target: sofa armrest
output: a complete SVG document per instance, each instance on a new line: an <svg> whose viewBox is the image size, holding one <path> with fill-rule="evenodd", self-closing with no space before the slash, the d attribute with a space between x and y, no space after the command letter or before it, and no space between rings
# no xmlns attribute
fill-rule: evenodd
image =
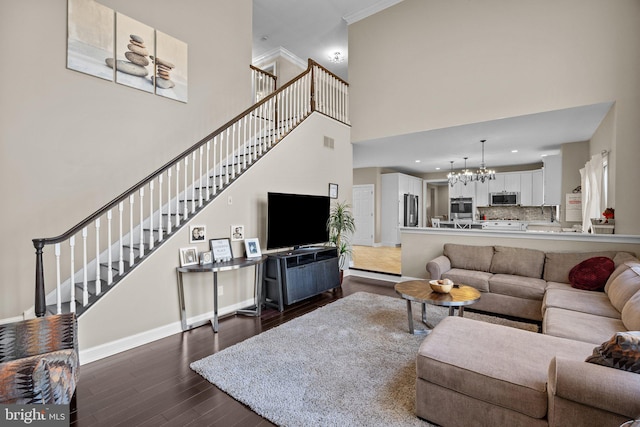
<svg viewBox="0 0 640 427"><path fill-rule="evenodd" d="M557 357L552 360L549 368L548 391L550 399L560 398L580 404L596 408L633 419L637 418L640 414L640 400L638 395L640 388L640 375L638 374L586 362Z"/></svg>
<svg viewBox="0 0 640 427"><path fill-rule="evenodd" d="M431 280L437 280L441 279L441 274L445 273L451 269L451 263L449 258L443 255L442 255L428 262L425 269L429 272Z"/></svg>

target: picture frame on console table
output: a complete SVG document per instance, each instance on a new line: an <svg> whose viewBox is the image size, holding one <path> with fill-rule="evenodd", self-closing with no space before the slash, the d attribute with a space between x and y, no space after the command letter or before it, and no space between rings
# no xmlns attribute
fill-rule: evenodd
<svg viewBox="0 0 640 427"><path fill-rule="evenodd" d="M180 248L180 266L183 267L193 265L197 265L199 262L198 255L196 247L186 247L184 248Z"/></svg>
<svg viewBox="0 0 640 427"><path fill-rule="evenodd" d="M199 257L200 261L200 265L210 264L213 262L213 258L212 251L207 251L205 252L201 252Z"/></svg>
<svg viewBox="0 0 640 427"><path fill-rule="evenodd" d="M262 256L259 242L259 238L249 238L244 240L245 245L246 257L249 258L257 258Z"/></svg>
<svg viewBox="0 0 640 427"><path fill-rule="evenodd" d="M229 238L222 238L218 239L212 239L209 241L211 250L213 257L213 262L222 262L229 261L233 259L233 255L230 240Z"/></svg>

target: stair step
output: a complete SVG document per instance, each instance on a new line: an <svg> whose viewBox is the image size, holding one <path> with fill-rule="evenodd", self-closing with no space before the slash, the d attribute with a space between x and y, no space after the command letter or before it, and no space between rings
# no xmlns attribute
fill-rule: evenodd
<svg viewBox="0 0 640 427"><path fill-rule="evenodd" d="M61 305L61 313L68 313L71 311L70 308L70 302L62 302ZM54 305L47 305L46 308L48 312L52 314L56 314L57 312L57 308L56 304L52 304ZM76 316L79 316L85 309L89 307L90 306L84 307L80 304L76 304Z"/></svg>
<svg viewBox="0 0 640 427"><path fill-rule="evenodd" d="M87 282L87 288L90 298L96 295L96 288L97 280L91 280ZM80 299L83 290L83 286L84 286L83 282L75 282L76 292L76 300L80 301L82 299L78 300L78 295L80 292ZM101 289L101 293L105 291L108 286L106 280L101 279L100 282Z"/></svg>

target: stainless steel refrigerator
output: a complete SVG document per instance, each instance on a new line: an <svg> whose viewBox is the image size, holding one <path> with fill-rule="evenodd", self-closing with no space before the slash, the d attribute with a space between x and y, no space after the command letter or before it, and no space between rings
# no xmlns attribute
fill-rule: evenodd
<svg viewBox="0 0 640 427"><path fill-rule="evenodd" d="M418 227L418 196L409 194L404 194L404 227Z"/></svg>

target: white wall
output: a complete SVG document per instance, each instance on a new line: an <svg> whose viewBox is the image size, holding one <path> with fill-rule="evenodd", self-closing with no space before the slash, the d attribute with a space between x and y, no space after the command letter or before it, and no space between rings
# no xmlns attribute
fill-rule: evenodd
<svg viewBox="0 0 640 427"><path fill-rule="evenodd" d="M634 195L616 200L616 232L640 235L640 223L637 219L640 203L636 182L640 182L640 150L637 142L640 132L640 83L638 45L640 38L640 2L633 0L567 0L559 2L552 0L493 0L479 1L457 0L405 0L392 7L349 26L349 51L350 103L353 142L427 130L611 101L616 101L614 130L615 182L617 194Z"/></svg>
<svg viewBox="0 0 640 427"><path fill-rule="evenodd" d="M35 257L31 238L58 236L179 153L248 107L251 99L250 72L252 33L252 2L248 0L225 1L221 0L102 0L102 4L180 40L188 44L189 102L185 104L78 72L66 69L67 0L0 1L0 51L9 65L3 68L0 86L0 198L4 206L0 215L0 319L19 315L34 304Z"/></svg>
<svg viewBox="0 0 640 427"><path fill-rule="evenodd" d="M278 192L327 195L329 182L339 184L339 200L351 202L352 174L352 160L349 127L315 112L248 171L244 174L193 220L192 224L201 224L207 226L207 239L230 237L230 225L245 225L245 237L258 237L263 249L266 245L266 205L268 191ZM79 343L81 351L87 351L98 346L114 346L113 342L150 331L161 329L175 332L180 319L176 272L179 248L193 245L189 243L188 226L181 230L97 303L79 318ZM253 298L253 268L219 273L219 285L224 286L224 294L218 302L221 310ZM185 289L188 316L194 316L212 311L212 273L185 274ZM234 242L232 248L235 256L243 256L242 242ZM324 135L335 139L334 150L324 147ZM207 243L197 245L199 251L207 250ZM232 196L232 205L227 204L228 196Z"/></svg>

